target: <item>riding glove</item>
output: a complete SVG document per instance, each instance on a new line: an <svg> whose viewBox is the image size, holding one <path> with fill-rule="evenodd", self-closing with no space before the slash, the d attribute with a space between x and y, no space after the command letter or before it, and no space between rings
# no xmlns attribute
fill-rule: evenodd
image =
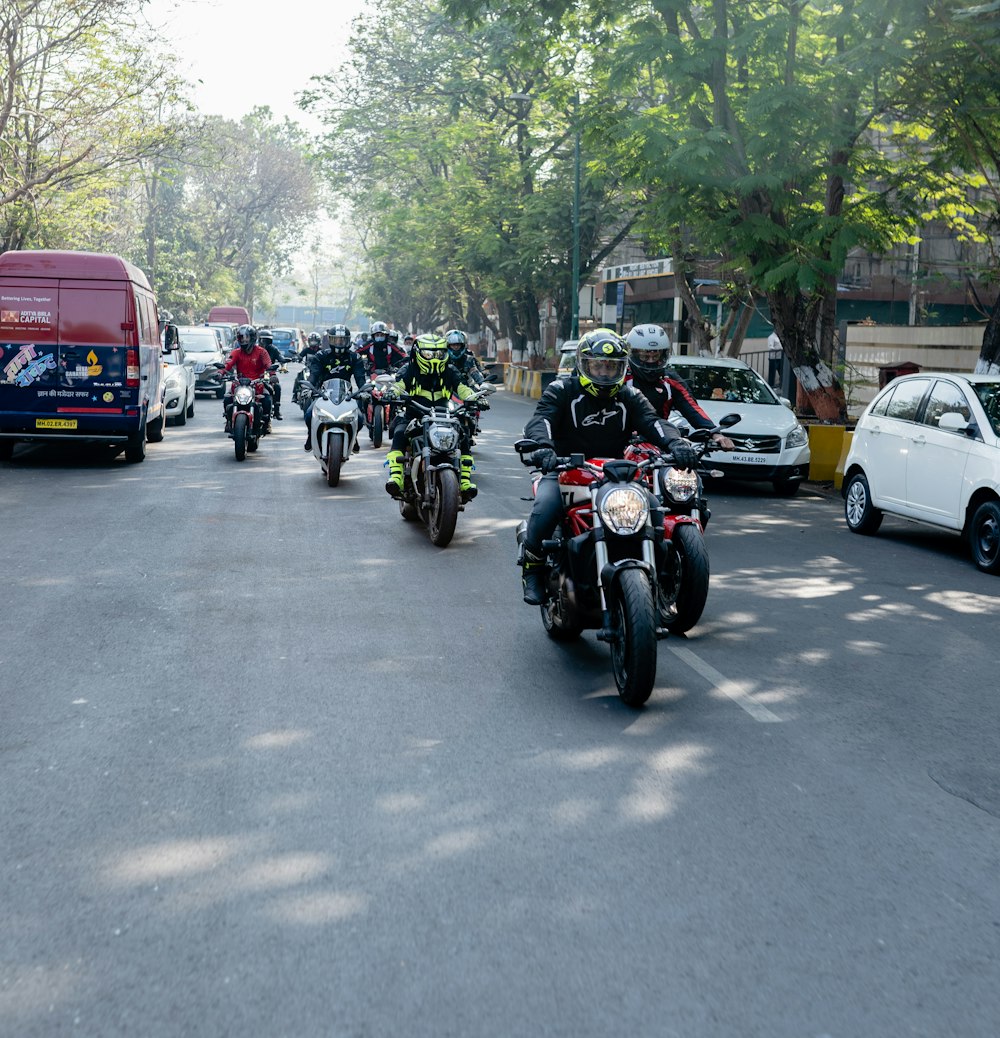
<svg viewBox="0 0 1000 1038"><path fill-rule="evenodd" d="M693 445L686 439L682 438L674 441L670 444L670 451L674 464L679 468L691 469L696 467L699 459L699 456Z"/></svg>

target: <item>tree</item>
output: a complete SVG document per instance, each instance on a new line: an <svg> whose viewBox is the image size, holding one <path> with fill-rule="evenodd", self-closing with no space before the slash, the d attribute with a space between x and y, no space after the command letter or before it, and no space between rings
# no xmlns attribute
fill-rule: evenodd
<svg viewBox="0 0 1000 1038"><path fill-rule="evenodd" d="M7 0L0 8L0 241L3 248L21 248L35 242L44 229L49 207L53 221L66 225L68 210L58 204L74 191L80 204L72 214L71 236L84 234L83 219L89 213L99 224L102 196L122 183L131 164L162 149L170 130L159 123L145 123L141 115L153 100L171 102L178 97L179 83L166 66L140 42L145 37L137 29L133 5L126 0Z"/></svg>

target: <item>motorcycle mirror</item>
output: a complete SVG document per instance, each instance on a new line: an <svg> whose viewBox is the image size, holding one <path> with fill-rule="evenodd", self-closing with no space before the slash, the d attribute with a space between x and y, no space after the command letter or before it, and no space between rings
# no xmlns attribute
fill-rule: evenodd
<svg viewBox="0 0 1000 1038"><path fill-rule="evenodd" d="M721 418L718 424L720 428L728 428L738 423L742 420L742 416L736 413L730 413Z"/></svg>
<svg viewBox="0 0 1000 1038"><path fill-rule="evenodd" d="M516 452L523 455L538 449L540 445L536 441L529 439L520 439L514 443L514 448Z"/></svg>

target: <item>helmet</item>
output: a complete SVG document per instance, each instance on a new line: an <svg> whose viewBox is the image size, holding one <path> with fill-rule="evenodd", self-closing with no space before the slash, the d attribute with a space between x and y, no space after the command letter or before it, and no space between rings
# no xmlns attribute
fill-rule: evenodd
<svg viewBox="0 0 1000 1038"><path fill-rule="evenodd" d="M583 389L595 396L609 397L615 395L623 384L628 366L629 346L625 340L612 330L600 327L581 338L577 348L577 370Z"/></svg>
<svg viewBox="0 0 1000 1038"><path fill-rule="evenodd" d="M350 330L344 325L336 325L329 329L328 334L331 345L346 347L350 345Z"/></svg>
<svg viewBox="0 0 1000 1038"><path fill-rule="evenodd" d="M267 329L261 329L257 335L257 342L263 346L273 345L273 336L271 331Z"/></svg>
<svg viewBox="0 0 1000 1038"><path fill-rule="evenodd" d="M403 338L403 344L407 346L413 344L416 340L416 336L412 335L411 333L407 333Z"/></svg>
<svg viewBox="0 0 1000 1038"><path fill-rule="evenodd" d="M388 335L389 329L385 322L381 321L375 321L370 328L370 335L373 341L380 343L384 343L388 341Z"/></svg>
<svg viewBox="0 0 1000 1038"><path fill-rule="evenodd" d="M669 336L662 327L652 324L638 325L631 329L625 339L631 348L629 364L635 373L647 379L654 379L663 375L667 367L672 351L672 345Z"/></svg>
<svg viewBox="0 0 1000 1038"><path fill-rule="evenodd" d="M389 341L393 344L398 344L399 340L399 335L398 331L390 330L388 336Z"/></svg>
<svg viewBox="0 0 1000 1038"><path fill-rule="evenodd" d="M424 374L444 374L448 361L448 346L446 341L443 337L433 334L425 334L418 337L414 345L414 359L420 372Z"/></svg>
<svg viewBox="0 0 1000 1038"><path fill-rule="evenodd" d="M451 358L456 361L460 359L465 352L467 347L467 338L464 332L457 329L452 329L447 332L445 336Z"/></svg>
<svg viewBox="0 0 1000 1038"><path fill-rule="evenodd" d="M318 334L314 332L309 335L307 341L308 345L312 347L317 347L321 345L321 338Z"/></svg>
<svg viewBox="0 0 1000 1038"><path fill-rule="evenodd" d="M256 344L257 338L257 331L255 327L251 325L240 325L236 334L236 341L239 347L248 353L253 349Z"/></svg>

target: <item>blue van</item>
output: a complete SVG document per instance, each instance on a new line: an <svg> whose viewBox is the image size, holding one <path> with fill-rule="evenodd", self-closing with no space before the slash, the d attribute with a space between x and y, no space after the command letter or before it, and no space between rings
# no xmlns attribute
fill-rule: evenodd
<svg viewBox="0 0 1000 1038"><path fill-rule="evenodd" d="M71 440L122 445L128 462L143 462L146 443L162 440L165 421L162 397L162 369L157 308L149 282L143 272L120 257L105 254L38 250L5 252L0 257L0 459L9 459L17 442Z"/></svg>

